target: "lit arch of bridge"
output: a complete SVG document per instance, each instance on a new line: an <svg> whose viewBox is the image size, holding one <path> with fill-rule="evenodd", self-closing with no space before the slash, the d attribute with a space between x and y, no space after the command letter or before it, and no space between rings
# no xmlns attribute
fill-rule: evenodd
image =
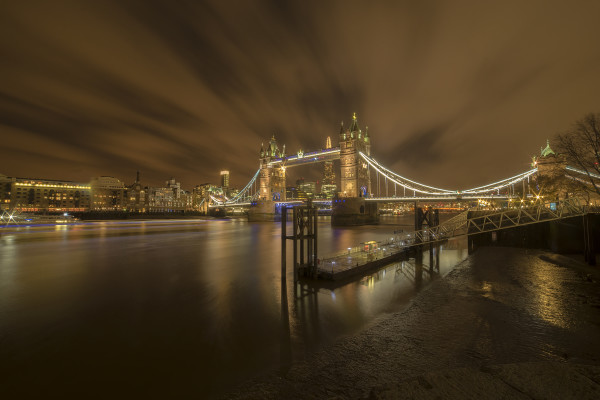
<svg viewBox="0 0 600 400"><path fill-rule="evenodd" d="M211 201L210 207L233 206L241 206L250 205L252 201L256 200L258 197L258 191L255 186L258 177L260 173L260 169L258 169L254 175L246 185L240 192L230 199L223 194L220 198L211 194L209 197Z"/></svg>

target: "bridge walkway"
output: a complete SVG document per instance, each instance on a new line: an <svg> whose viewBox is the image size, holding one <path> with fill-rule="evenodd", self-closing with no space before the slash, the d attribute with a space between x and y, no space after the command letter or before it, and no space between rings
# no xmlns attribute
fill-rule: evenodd
<svg viewBox="0 0 600 400"><path fill-rule="evenodd" d="M422 245L434 243L440 243L449 239L467 235L494 231L532 224L584 215L588 210L583 201L577 198L572 198L557 202L546 202L540 201L528 206L517 205L507 209L486 211L480 210L467 210L438 226L417 231L403 233L395 236L384 242L366 242L342 252L334 254L320 260L318 264L318 275L323 278L337 280L361 273L373 268L385 265L400 259L406 259Z"/></svg>

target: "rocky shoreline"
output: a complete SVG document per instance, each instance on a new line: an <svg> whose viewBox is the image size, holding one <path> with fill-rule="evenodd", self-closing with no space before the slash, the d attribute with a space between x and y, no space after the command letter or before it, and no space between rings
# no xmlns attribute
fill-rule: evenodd
<svg viewBox="0 0 600 400"><path fill-rule="evenodd" d="M283 373L264 376L243 384L224 397L229 399L274 398L431 398L439 396L446 398L513 398L548 397L598 398L600 391L600 271L569 258L538 250L495 247L484 247L458 265L447 275L420 292L403 311L387 315L357 335L340 339L335 345L293 365ZM563 390L548 392L547 388L554 386Z"/></svg>

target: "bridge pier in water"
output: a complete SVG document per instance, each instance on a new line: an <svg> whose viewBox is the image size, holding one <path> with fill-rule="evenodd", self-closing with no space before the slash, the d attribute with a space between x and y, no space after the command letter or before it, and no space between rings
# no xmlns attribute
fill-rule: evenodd
<svg viewBox="0 0 600 400"><path fill-rule="evenodd" d="M273 222L281 220L281 212L278 213L277 206L276 208L277 203L272 200L256 200L248 210L248 222Z"/></svg>
<svg viewBox="0 0 600 400"><path fill-rule="evenodd" d="M379 223L378 207L376 202L366 202L364 197L336 197L332 202L332 211L331 224L334 226L355 226L373 224Z"/></svg>

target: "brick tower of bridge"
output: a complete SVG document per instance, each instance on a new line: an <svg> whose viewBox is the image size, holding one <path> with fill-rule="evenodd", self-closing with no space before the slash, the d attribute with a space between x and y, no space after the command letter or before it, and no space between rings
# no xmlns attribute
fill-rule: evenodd
<svg viewBox="0 0 600 400"><path fill-rule="evenodd" d="M248 221L275 221L280 219L281 215L278 209L277 202L286 200L286 185L285 168L280 162L276 167L272 162L277 159L285 157L285 144L280 152L275 138L273 135L266 148L261 144L260 154L259 193L258 199L253 202L248 212Z"/></svg>
<svg viewBox="0 0 600 400"><path fill-rule="evenodd" d="M274 167L270 162L276 159L285 157L285 144L280 152L274 135L265 150L263 145L260 151L260 173L259 178L260 190L259 199L266 201L286 201L286 191L285 166Z"/></svg>
<svg viewBox="0 0 600 400"><path fill-rule="evenodd" d="M332 204L332 225L341 226L373 224L378 222L377 203L366 201L371 195L370 175L368 165L360 156L360 151L370 157L370 138L366 127L364 133L358 125L355 113L352 118L350 128L344 129L343 122L339 135L340 150L341 186L339 191Z"/></svg>
<svg viewBox="0 0 600 400"><path fill-rule="evenodd" d="M536 186L536 191L548 198L563 199L567 197L570 190L571 192L577 184L565 176L565 167L567 166L566 157L562 154L556 154L550 147L548 139L546 147L540 149L540 156L534 156L532 166L538 169L537 175L534 179Z"/></svg>
<svg viewBox="0 0 600 400"><path fill-rule="evenodd" d="M342 123L339 135L341 176L341 186L339 194L340 197L368 197L371 192L371 188L370 177L367 164L360 156L359 151L370 156L370 138L368 134L368 127L365 128L364 134L358 125L356 114L354 112L350 128L344 130L343 121Z"/></svg>

